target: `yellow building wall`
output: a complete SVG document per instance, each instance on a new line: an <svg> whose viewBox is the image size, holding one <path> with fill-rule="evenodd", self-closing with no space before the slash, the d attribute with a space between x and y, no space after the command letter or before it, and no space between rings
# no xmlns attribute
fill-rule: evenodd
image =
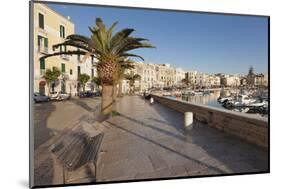
<svg viewBox="0 0 281 189"><path fill-rule="evenodd" d="M60 38L60 25L63 25L65 29L65 37L71 34L75 34L75 27L73 23L69 20L51 9L47 6L39 3L34 3L34 65L34 92L39 92L39 82L43 80L42 73L40 75L40 63L39 58L45 54L38 52L38 35L48 38L48 53L53 53L52 45L63 42L66 39ZM69 56L69 60L65 60L60 56L56 56L45 59L45 69L51 69L55 66L61 70L61 64L64 63L65 65L65 72L69 77L66 86L66 90L69 94L69 92L74 93L77 84L76 79L77 81L77 55ZM39 13L44 14L44 29L39 28ZM56 87L56 91L60 91L60 84ZM46 85L45 92L47 95L48 89ZM72 75L70 75L70 69L72 69ZM67 50L71 50L69 47ZM55 50L59 52L59 49Z"/></svg>

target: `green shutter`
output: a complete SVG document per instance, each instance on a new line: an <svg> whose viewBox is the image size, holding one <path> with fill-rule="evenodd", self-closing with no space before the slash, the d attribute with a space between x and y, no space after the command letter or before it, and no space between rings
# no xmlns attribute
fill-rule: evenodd
<svg viewBox="0 0 281 189"><path fill-rule="evenodd" d="M72 75L72 69L70 69L70 75Z"/></svg>
<svg viewBox="0 0 281 189"><path fill-rule="evenodd" d="M62 37L62 26L60 24L60 37Z"/></svg>
<svg viewBox="0 0 281 189"><path fill-rule="evenodd" d="M63 74L65 71L65 64L63 62L61 65L61 70Z"/></svg>
<svg viewBox="0 0 281 189"><path fill-rule="evenodd" d="M40 59L40 70L44 70L45 68L45 59Z"/></svg>
<svg viewBox="0 0 281 189"><path fill-rule="evenodd" d="M65 38L65 28L63 26L63 38Z"/></svg>
<svg viewBox="0 0 281 189"><path fill-rule="evenodd" d="M40 42L41 36L38 35L38 46L40 46Z"/></svg>
<svg viewBox="0 0 281 189"><path fill-rule="evenodd" d="M44 15L40 13L39 14L39 27L43 29L44 29Z"/></svg>
<svg viewBox="0 0 281 189"><path fill-rule="evenodd" d="M44 47L48 47L48 38L44 38Z"/></svg>
<svg viewBox="0 0 281 189"><path fill-rule="evenodd" d="M62 46L58 47L60 48L60 52L62 52Z"/></svg>

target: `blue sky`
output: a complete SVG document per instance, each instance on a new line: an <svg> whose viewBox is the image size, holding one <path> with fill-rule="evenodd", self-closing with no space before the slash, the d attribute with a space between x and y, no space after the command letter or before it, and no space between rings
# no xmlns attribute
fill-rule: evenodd
<svg viewBox="0 0 281 189"><path fill-rule="evenodd" d="M140 55L145 58L145 62L156 63L168 63L176 67L180 67L186 70L196 70L208 73L217 73L221 72L229 74L246 74L251 64L257 73L266 73L268 62L268 20L264 17L219 15L217 14L205 14L186 12L177 12L153 10L132 9L101 7L70 5L53 4L47 4L54 10L65 16L69 16L75 25L75 33L90 36L88 26L94 26L96 17L101 17L107 26L111 25L113 22L118 21L117 31L124 28L133 28L136 30L132 35L139 37L148 38L153 45L156 46L156 49L142 49L136 50L133 52Z"/></svg>

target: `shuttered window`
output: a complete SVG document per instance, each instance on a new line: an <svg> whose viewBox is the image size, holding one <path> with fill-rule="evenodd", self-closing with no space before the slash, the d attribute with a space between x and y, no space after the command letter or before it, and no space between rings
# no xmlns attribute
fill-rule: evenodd
<svg viewBox="0 0 281 189"><path fill-rule="evenodd" d="M40 13L39 14L39 27L43 29L44 29L44 15Z"/></svg>
<svg viewBox="0 0 281 189"><path fill-rule="evenodd" d="M40 70L44 70L45 68L45 59L40 59Z"/></svg>
<svg viewBox="0 0 281 189"><path fill-rule="evenodd" d="M60 36L61 38L65 38L65 27L61 25L60 26Z"/></svg>
<svg viewBox="0 0 281 189"><path fill-rule="evenodd" d="M63 62L61 65L61 72L64 73L65 73L65 64Z"/></svg>
<svg viewBox="0 0 281 189"><path fill-rule="evenodd" d="M48 47L48 38L44 38L44 47Z"/></svg>

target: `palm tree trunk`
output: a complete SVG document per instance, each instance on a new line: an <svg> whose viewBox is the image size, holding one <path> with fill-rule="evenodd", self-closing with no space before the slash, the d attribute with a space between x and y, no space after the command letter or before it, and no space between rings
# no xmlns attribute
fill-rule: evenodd
<svg viewBox="0 0 281 189"><path fill-rule="evenodd" d="M117 90L117 84L114 84L113 87L113 110L117 111L116 110L116 106L117 94L118 91Z"/></svg>
<svg viewBox="0 0 281 189"><path fill-rule="evenodd" d="M103 114L108 114L112 112L113 108L113 85L109 85L103 84L102 87L102 97L101 108L102 108L101 110Z"/></svg>

